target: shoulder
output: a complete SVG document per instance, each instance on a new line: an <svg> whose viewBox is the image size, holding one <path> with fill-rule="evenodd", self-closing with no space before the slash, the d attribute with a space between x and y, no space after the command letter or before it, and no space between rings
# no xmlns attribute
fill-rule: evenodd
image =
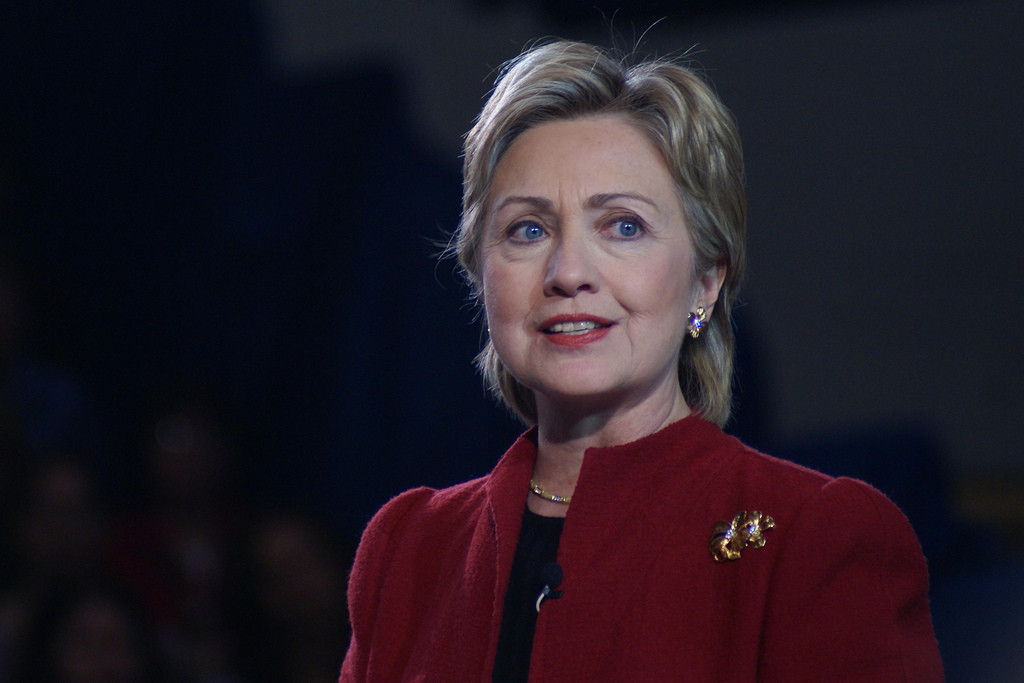
<svg viewBox="0 0 1024 683"><path fill-rule="evenodd" d="M864 482L844 477L828 481L796 510L786 529L779 529L780 567L783 577L787 569L799 574L808 568L817 567L825 574L844 574L848 583L863 582L866 590L870 586L882 600L895 599L896 593L926 593L928 585L926 561L912 527L903 512L883 494Z"/></svg>
<svg viewBox="0 0 1024 683"><path fill-rule="evenodd" d="M768 544L775 543L765 623L765 650L762 657L764 679L801 680L825 671L843 672L843 680L933 681L942 679L942 670L928 605L928 574L926 561L911 525L901 510L884 495L863 481L842 478L826 478L778 519Z"/></svg>
<svg viewBox="0 0 1024 683"><path fill-rule="evenodd" d="M731 475L723 478L752 506L761 501L766 513L775 514L780 523L776 537L785 544L787 535L806 543L809 535L832 547L852 544L869 546L879 549L903 548L923 559L917 539L906 516L887 496L866 482L847 477L834 477L752 450L740 444L733 457Z"/></svg>
<svg viewBox="0 0 1024 683"><path fill-rule="evenodd" d="M813 531L831 538L834 543L863 534L893 537L919 551L917 540L905 516L886 496L865 482L845 477L833 477L789 461L760 452L721 431L717 426L700 420L690 422L667 442L666 457L659 461L657 486L668 489L683 487L704 513L718 520L730 519L738 512L756 510L773 517L777 524L771 535L779 542L792 533Z"/></svg>
<svg viewBox="0 0 1024 683"><path fill-rule="evenodd" d="M722 514L732 511L755 509L783 518L795 516L811 500L838 481L832 477L789 461L783 460L752 449L733 437L722 434L714 441L714 456L707 459L705 474L707 481L706 499L710 509Z"/></svg>
<svg viewBox="0 0 1024 683"><path fill-rule="evenodd" d="M349 579L349 606L354 626L358 626L361 619L371 619L377 608L384 586L397 582L402 585L411 584L414 576L424 577L441 562L444 554L466 546L486 506L485 479L478 479L445 489L418 488L409 490L391 499L370 520L359 543Z"/></svg>
<svg viewBox="0 0 1024 683"><path fill-rule="evenodd" d="M375 514L366 527L360 545L360 551L367 551L392 542L398 537L410 533L425 533L432 529L447 526L451 521L464 520L468 510L479 509L486 499L485 486L486 478L480 478L442 489L420 487L403 492L390 500Z"/></svg>
<svg viewBox="0 0 1024 683"><path fill-rule="evenodd" d="M391 499L370 520L359 544L349 578L348 599L352 636L342 671L341 680L367 680L376 677L391 679L388 675L368 673L373 666L388 667L387 654L381 659L380 652L394 654L400 672L402 664L398 660L412 652L404 650L411 633L410 624L424 620L440 590L450 590L452 585L445 573L455 562L455 553L464 552L486 509L486 479L478 479L444 489L418 488L407 491Z"/></svg>
<svg viewBox="0 0 1024 683"><path fill-rule="evenodd" d="M906 516L889 498L868 483L847 477L833 477L785 460L761 453L734 441L721 459L722 467L712 487L712 507L720 507L723 511L758 510L775 518L776 528L770 533L778 546L814 544L819 556L841 547L857 547L859 552L894 552L897 548L920 560L923 569L924 561L917 539Z"/></svg>
<svg viewBox="0 0 1024 683"><path fill-rule="evenodd" d="M783 567L826 567L832 563L848 572L856 570L878 574L876 585L883 588L907 572L913 583L927 587L927 566L915 533L903 512L883 494L865 482L845 477L827 479L790 509L784 525L779 525L777 539L780 549L779 560Z"/></svg>
<svg viewBox="0 0 1024 683"><path fill-rule="evenodd" d="M805 523L810 524L816 519L829 522L828 528L837 530L850 526L865 533L882 533L909 532L908 538L916 541L906 516L887 496L865 482L847 477L826 480L802 506L801 517ZM842 520L849 520L852 524L836 524Z"/></svg>
<svg viewBox="0 0 1024 683"><path fill-rule="evenodd" d="M864 681L941 681L942 667L928 609L928 567L913 529L903 512L885 495L867 483L847 477L833 477L752 450L736 442L723 459L728 465L716 498L732 499L727 514L753 509L773 517L774 525L766 534L766 546L749 558L745 552L739 564L764 561L766 598L760 676L764 680L818 680L828 671L834 679Z"/></svg>

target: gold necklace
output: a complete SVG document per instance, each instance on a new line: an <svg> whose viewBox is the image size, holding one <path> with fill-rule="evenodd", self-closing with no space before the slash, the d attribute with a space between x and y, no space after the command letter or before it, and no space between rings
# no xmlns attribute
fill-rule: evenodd
<svg viewBox="0 0 1024 683"><path fill-rule="evenodd" d="M530 483L530 491L534 494L545 500L555 503L567 505L571 503L572 496L559 496L548 492L542 488L531 478Z"/></svg>

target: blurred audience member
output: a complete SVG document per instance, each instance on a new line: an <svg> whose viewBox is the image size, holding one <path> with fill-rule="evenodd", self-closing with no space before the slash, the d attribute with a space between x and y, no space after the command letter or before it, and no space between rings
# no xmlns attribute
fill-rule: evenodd
<svg viewBox="0 0 1024 683"><path fill-rule="evenodd" d="M0 598L0 653L6 653L8 662L24 641L26 627L47 595L70 583L92 580L102 573L101 559L106 517L99 504L94 478L85 465L70 457L33 463L23 481L13 486L9 520L5 528L8 566ZM0 660L0 675L5 670Z"/></svg>
<svg viewBox="0 0 1024 683"><path fill-rule="evenodd" d="M350 549L331 528L300 512L269 514L253 528L241 562L250 579L236 596L240 619L248 625L245 658L246 679L253 682L308 683L336 681L343 651L349 636L346 603L346 584L351 555Z"/></svg>
<svg viewBox="0 0 1024 683"><path fill-rule="evenodd" d="M39 611L21 654L20 664L12 680L27 683L154 683L165 679L166 668L158 660L150 626L131 600L118 589L102 583L88 583L80 585L70 584L47 601Z"/></svg>
<svg viewBox="0 0 1024 683"><path fill-rule="evenodd" d="M220 411L214 408L208 391L190 390L176 391L161 401L151 420L142 444L145 472L145 497L116 529L112 541L111 563L117 576L139 596L148 615L156 622L161 646L172 659L192 671L197 681L232 680L233 638L225 609L226 586L229 581L226 562L246 516L240 502L237 474L232 468L235 445Z"/></svg>

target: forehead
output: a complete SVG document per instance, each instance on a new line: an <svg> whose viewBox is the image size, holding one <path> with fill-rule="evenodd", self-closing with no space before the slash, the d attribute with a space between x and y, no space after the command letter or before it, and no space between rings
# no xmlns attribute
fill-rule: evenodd
<svg viewBox="0 0 1024 683"><path fill-rule="evenodd" d="M512 187L517 191L550 190L554 183L560 186L578 184L593 192L638 191L675 197L675 184L661 154L641 130L620 116L606 115L543 123L528 129L513 141L497 165L491 188L491 198Z"/></svg>

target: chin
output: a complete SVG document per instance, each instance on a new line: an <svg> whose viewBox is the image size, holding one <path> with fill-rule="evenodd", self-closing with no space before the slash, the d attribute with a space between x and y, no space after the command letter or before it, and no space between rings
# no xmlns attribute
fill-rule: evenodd
<svg viewBox="0 0 1024 683"><path fill-rule="evenodd" d="M563 397L577 399L589 397L598 397L614 390L623 384L620 378L609 376L607 364L599 364L598 367L565 367L541 374L526 375L526 381L520 380L537 393L552 398Z"/></svg>
<svg viewBox="0 0 1024 683"><path fill-rule="evenodd" d="M534 390L538 397L542 397L552 404L563 404L570 405L575 408L590 406L597 410L605 410L624 402L628 392L623 387L606 383L577 383L568 383L546 384Z"/></svg>

